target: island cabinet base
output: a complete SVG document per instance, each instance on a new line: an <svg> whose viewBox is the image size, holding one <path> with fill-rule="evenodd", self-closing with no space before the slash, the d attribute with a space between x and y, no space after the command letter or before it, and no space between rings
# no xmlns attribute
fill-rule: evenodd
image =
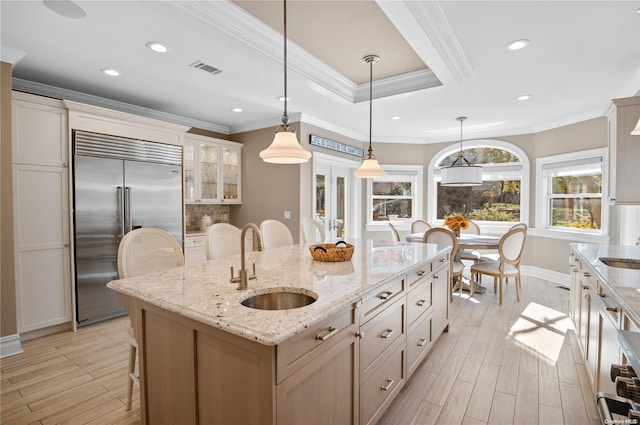
<svg viewBox="0 0 640 425"><path fill-rule="evenodd" d="M133 297L118 292L119 301L128 308L139 348L140 398L142 424L277 424L281 425L314 424L373 424L378 421L425 357L439 335L447 330L449 305L448 262L446 257L441 261L427 262L382 285L359 301L342 309L275 346L265 345L170 311Z"/></svg>

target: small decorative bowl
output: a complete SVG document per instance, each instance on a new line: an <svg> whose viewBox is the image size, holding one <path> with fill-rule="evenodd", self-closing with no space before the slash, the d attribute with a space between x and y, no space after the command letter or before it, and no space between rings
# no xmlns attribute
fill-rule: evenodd
<svg viewBox="0 0 640 425"><path fill-rule="evenodd" d="M314 260L325 262L336 262L349 261L353 255L354 249L354 245L342 241L340 241L335 244L314 244L309 246L309 250Z"/></svg>

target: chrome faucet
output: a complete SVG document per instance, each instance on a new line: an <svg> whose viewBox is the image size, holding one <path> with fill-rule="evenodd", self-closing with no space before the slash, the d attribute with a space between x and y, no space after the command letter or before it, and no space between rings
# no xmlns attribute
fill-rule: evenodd
<svg viewBox="0 0 640 425"><path fill-rule="evenodd" d="M262 251L262 245L260 231L258 227L253 223L248 223L243 226L240 238L241 248L241 268L238 277L234 277L233 267L231 267L231 276L230 283L238 283L237 290L244 290L248 289L248 280L252 280L257 278L255 271L255 262L252 267L253 273L248 276L248 272L245 265L245 239L247 230L251 229L255 238L257 238L258 251Z"/></svg>

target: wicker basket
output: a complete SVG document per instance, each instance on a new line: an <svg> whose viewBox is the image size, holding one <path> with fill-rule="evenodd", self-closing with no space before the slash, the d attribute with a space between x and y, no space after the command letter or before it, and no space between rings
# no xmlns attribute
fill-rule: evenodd
<svg viewBox="0 0 640 425"><path fill-rule="evenodd" d="M309 246L309 250L314 260L325 262L336 262L349 261L354 253L354 246L351 244L343 242L339 242L338 244L314 244Z"/></svg>

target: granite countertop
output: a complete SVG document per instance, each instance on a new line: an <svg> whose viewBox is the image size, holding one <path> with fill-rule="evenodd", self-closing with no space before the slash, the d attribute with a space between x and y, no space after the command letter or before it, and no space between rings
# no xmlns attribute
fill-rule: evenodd
<svg viewBox="0 0 640 425"><path fill-rule="evenodd" d="M598 280L609 286L618 297L618 301L622 306L625 312L636 325L640 326L640 270L607 266L598 258L610 258L624 260L631 260L640 261L640 246L622 246L598 244L578 243L572 244L572 246L582 259L585 262L591 267L596 274Z"/></svg>
<svg viewBox="0 0 640 425"><path fill-rule="evenodd" d="M212 326L266 345L276 345L325 318L359 300L380 286L400 276L413 266L449 251L450 247L441 245L368 240L350 241L355 247L351 261L333 263L313 261L307 245L296 245L270 249L266 251L246 253L246 267L250 270L255 262L257 279L249 281L249 290L237 291L237 285L229 282L231 265L236 276L240 267L240 256L236 255L221 259L192 264L142 276L112 281L107 286L116 291ZM287 289L299 292L317 294L317 301L305 307L290 310L272 311L253 309L240 305L241 301L258 292L273 292L279 289Z"/></svg>

